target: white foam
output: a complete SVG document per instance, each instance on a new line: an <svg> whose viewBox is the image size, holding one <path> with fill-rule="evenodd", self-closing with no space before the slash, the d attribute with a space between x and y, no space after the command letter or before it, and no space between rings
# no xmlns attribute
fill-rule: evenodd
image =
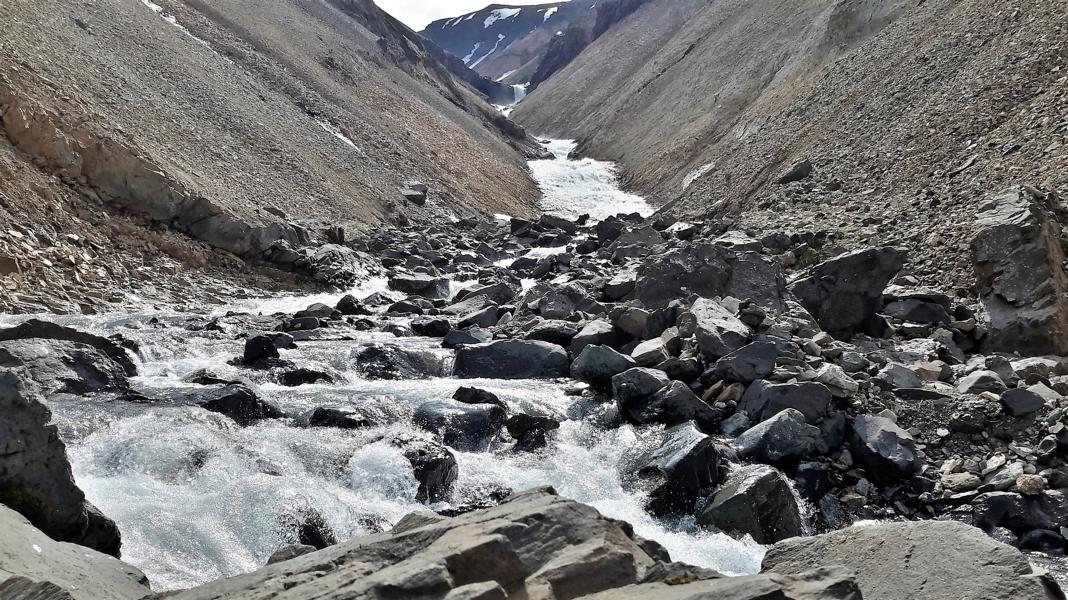
<svg viewBox="0 0 1068 600"><path fill-rule="evenodd" d="M578 144L571 140L549 140L545 146L554 155L553 159L528 162L532 173L542 192L541 208L546 212L570 218L574 218L587 213L595 220L601 220L609 216L620 214L638 213L646 217L655 211L643 197L621 190L614 163L586 158L577 160L568 159Z"/></svg>

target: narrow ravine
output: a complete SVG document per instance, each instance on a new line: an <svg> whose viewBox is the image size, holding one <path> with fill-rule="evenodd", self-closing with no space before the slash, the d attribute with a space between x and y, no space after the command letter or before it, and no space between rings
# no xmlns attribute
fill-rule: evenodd
<svg viewBox="0 0 1068 600"><path fill-rule="evenodd" d="M459 386L476 386L496 394L513 410L557 416L562 421L549 454L515 454L495 445L478 452L455 451L460 475L451 501L433 508L463 505L501 487L516 490L551 484L563 495L591 504L606 515L631 522L639 535L660 542L679 560L733 574L758 572L763 547L697 528L691 520L659 522L645 512L641 495L623 489L617 468L621 460L642 443L632 426L610 429L597 426L598 407L574 392L575 382L536 380L461 380L449 376L453 351L441 348L441 339L395 336L380 330L332 329L298 338L299 349L282 350L282 357L302 366L331 374L336 382L287 388L268 381L267 375L227 364L243 350L242 318L224 316L229 312L263 315L296 312L317 301L333 306L343 294L242 301L201 316L163 311L136 314L57 318L52 320L101 335L120 334L138 344L143 358L133 386L151 398L177 398L199 387L183 381L198 369L208 369L223 379L251 378L261 395L295 417L319 406L354 407L392 416L391 424L355 430L300 427L297 418L266 420L246 428L199 407L79 398L55 400L52 406L70 454L76 478L91 502L116 521L123 533L123 560L145 571L157 591L183 588L259 568L274 551L287 544L281 523L295 514L316 511L340 540L388 529L405 514L427 508L415 500L417 484L401 451L382 440L400 434L423 434L411 421L412 411L425 402L449 399ZM566 217L589 213L595 220L617 213L652 213L643 198L620 190L612 164L588 159L567 160L574 143L556 140L549 145L557 158L530 164L545 194L544 210ZM360 349L375 343L395 344L441 366L440 375L427 379L369 380L356 370L354 357ZM372 279L348 293L360 298L386 290L385 279ZM406 324L410 318L371 315L376 322ZM1 324L10 325L18 319L6 316Z"/></svg>

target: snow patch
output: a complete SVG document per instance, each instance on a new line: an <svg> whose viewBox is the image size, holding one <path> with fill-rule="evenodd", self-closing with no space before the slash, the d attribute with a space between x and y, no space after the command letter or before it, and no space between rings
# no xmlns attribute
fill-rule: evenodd
<svg viewBox="0 0 1068 600"><path fill-rule="evenodd" d="M484 23L484 28L488 28L498 21L514 18L521 13L522 9L518 8L502 8L493 10L485 20Z"/></svg>
<svg viewBox="0 0 1068 600"><path fill-rule="evenodd" d="M317 119L317 123L326 131L346 144L362 153L362 150L334 124L324 119Z"/></svg>
<svg viewBox="0 0 1068 600"><path fill-rule="evenodd" d="M715 163L708 163L691 171L684 180L683 185L683 191L691 185L698 179L702 177L715 167Z"/></svg>
<svg viewBox="0 0 1068 600"><path fill-rule="evenodd" d="M549 20L559 9L559 7L553 7L546 10L545 11L543 19L543 23Z"/></svg>
<svg viewBox="0 0 1068 600"><path fill-rule="evenodd" d="M149 0L141 0L142 3L168 23L176 27L190 38L211 49L210 45L204 40L195 35L179 23L174 15L166 12L163 7Z"/></svg>
<svg viewBox="0 0 1068 600"><path fill-rule="evenodd" d="M477 42L474 46L469 54L462 59L465 64L469 64L473 57L476 51L477 52L481 45L481 42Z"/></svg>
<svg viewBox="0 0 1068 600"><path fill-rule="evenodd" d="M519 69L514 69L516 70L512 70L505 73L495 81L500 82L506 79L516 72Z"/></svg>
<svg viewBox="0 0 1068 600"><path fill-rule="evenodd" d="M500 43L507 37L502 34L498 34L498 38L496 43L492 49L484 55L478 60L468 66L473 69L491 55L496 52L499 47Z"/></svg>

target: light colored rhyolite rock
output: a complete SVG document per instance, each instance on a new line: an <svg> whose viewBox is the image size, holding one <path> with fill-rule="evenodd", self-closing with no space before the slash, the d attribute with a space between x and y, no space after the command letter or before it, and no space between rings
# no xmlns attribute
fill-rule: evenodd
<svg viewBox="0 0 1068 600"><path fill-rule="evenodd" d="M50 592L54 595L22 596L28 598L62 598L48 583L62 589L74 600L136 600L151 594L146 578L139 570L112 557L81 546L55 541L36 528L20 514L0 504L0 598L21 597L15 593L26 594L29 589L39 594Z"/></svg>
<svg viewBox="0 0 1068 600"><path fill-rule="evenodd" d="M844 565L857 571L857 581L865 600L1006 600L1045 600L1063 597L1051 579L1034 574L1025 556L1016 549L996 541L977 528L955 522L921 521L857 526L818 536L794 538L780 542L770 549L763 562L764 571L788 574L800 573L822 565Z"/></svg>

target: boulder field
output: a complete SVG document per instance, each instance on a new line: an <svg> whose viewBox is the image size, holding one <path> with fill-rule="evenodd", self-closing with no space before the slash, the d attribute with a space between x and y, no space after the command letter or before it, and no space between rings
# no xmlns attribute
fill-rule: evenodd
<svg viewBox="0 0 1068 600"><path fill-rule="evenodd" d="M288 313L187 318L183 327L217 330L245 345L226 365L242 375L226 378L207 368L184 376L192 391L172 396L136 387L138 346L118 336L106 338L38 320L0 331L0 485L1 519L0 598L136 598L151 594L136 570L104 555L121 552L118 527L87 502L75 483L47 403L76 395L101 401L200 407L241 428L276 419L300 428L350 430L405 424L409 434L391 430L382 440L401 452L427 508L360 538L338 540L312 506L287 522L292 533L262 570L155 597L176 599L333 598L744 598L833 599L1064 598L1053 578L1028 562L1028 551L1062 558L1068 545L1068 428L1068 359L1059 355L1061 276L1059 262L1056 218L1029 189L1017 188L993 195L973 247L983 302L973 303L915 284L904 248L841 248L833 235L739 231L630 215L593 222L552 217L504 222L465 220L438 228L392 228L353 244L389 269L388 290ZM573 419L600 430L631 428L635 441L618 464L618 480L655 518L691 520L699 527L768 546L761 573L737 577L673 561L665 548L634 533L633 527L545 488L525 491L490 486L480 497L457 497L464 452L551 455L562 424ZM315 406L297 414L265 399L258 383L327 386L351 374L300 360L322 339L352 343L345 360L368 381L464 379L445 395L419 405ZM590 406L584 414L554 414L504 402L479 382L549 378ZM1040 282L1022 304L1012 293L1015 279ZM780 259L801 247L813 260L801 265ZM1021 323L1051 323L1046 336ZM374 342L356 341L365 332L376 332Z"/></svg>

